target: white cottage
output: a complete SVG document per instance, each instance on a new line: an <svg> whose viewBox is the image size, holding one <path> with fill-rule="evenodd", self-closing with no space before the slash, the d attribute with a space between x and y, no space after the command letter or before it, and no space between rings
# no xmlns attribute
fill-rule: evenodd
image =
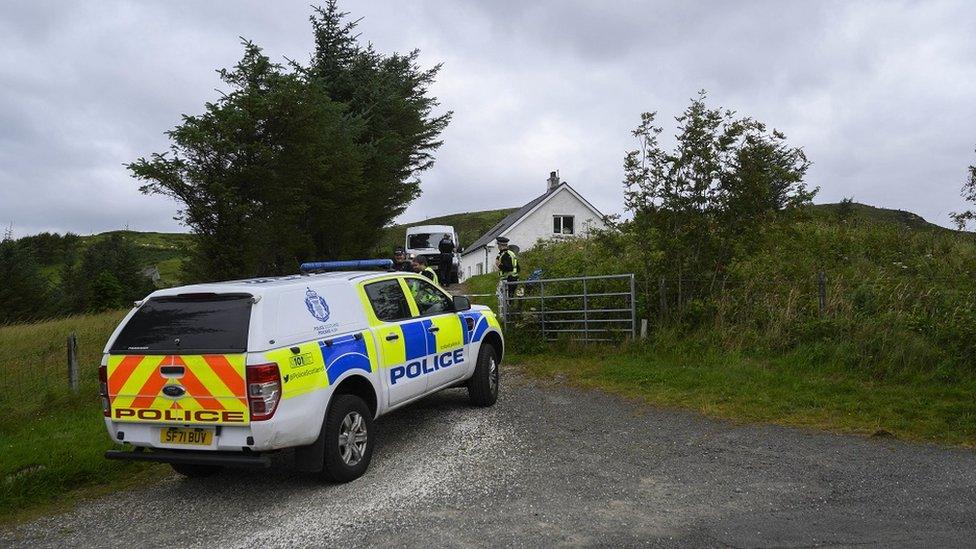
<svg viewBox="0 0 976 549"><path fill-rule="evenodd" d="M464 278L495 271L494 261L497 254L495 237L503 236L510 239L510 243L524 250L529 249L541 240L584 236L593 228L606 228L603 214L599 211L566 182L561 182L556 172L551 172L545 193L529 202L505 218L477 240L465 248L461 258L461 277Z"/></svg>

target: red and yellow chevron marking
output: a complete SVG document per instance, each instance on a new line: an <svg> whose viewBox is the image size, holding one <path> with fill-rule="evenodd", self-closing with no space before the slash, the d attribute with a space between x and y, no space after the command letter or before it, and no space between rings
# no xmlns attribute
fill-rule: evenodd
<svg viewBox="0 0 976 549"><path fill-rule="evenodd" d="M245 355L111 355L107 366L108 388L112 420L134 422L195 424L245 424L249 422L249 410L246 396L245 369ZM167 396L162 391L168 385L180 385L186 394L175 398ZM183 375L163 376L161 367L182 367Z"/></svg>

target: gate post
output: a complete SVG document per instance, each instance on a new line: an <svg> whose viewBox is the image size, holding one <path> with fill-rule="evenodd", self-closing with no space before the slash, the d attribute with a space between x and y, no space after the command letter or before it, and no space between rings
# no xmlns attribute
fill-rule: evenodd
<svg viewBox="0 0 976 549"><path fill-rule="evenodd" d="M636 310L635 278L633 272L630 275L630 293L631 315L632 339L636 339L637 333Z"/></svg>
<svg viewBox="0 0 976 549"><path fill-rule="evenodd" d="M584 343L588 341L589 332L588 331L588 291L587 282L586 278L583 278L583 299L584 333Z"/></svg>
<svg viewBox="0 0 976 549"><path fill-rule="evenodd" d="M541 277L539 280L540 300L540 309L541 331L544 344L547 340L546 335L546 317L545 302L544 281Z"/></svg>

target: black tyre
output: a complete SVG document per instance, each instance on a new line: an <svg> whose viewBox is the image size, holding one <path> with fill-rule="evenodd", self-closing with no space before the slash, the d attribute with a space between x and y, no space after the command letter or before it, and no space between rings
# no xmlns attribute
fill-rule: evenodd
<svg viewBox="0 0 976 549"><path fill-rule="evenodd" d="M372 415L366 403L358 397L346 394L341 394L334 397L326 418L323 433L325 438L323 478L329 481L343 483L351 481L361 476L368 468L373 450L374 442L374 435L372 431Z"/></svg>
<svg viewBox="0 0 976 549"><path fill-rule="evenodd" d="M500 375L498 352L491 343L483 342L480 349L474 374L467 384L469 398L472 404L483 407L492 406L496 401L498 396Z"/></svg>
<svg viewBox="0 0 976 549"><path fill-rule="evenodd" d="M183 476L190 478L203 478L212 476L220 472L223 468L217 465L182 464L172 463L170 464L174 471Z"/></svg>

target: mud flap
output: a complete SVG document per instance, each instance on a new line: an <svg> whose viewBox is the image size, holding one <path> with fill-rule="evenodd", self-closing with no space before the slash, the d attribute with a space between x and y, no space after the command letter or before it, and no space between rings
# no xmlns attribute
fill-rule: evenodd
<svg viewBox="0 0 976 549"><path fill-rule="evenodd" d="M313 443L307 446L296 447L294 455L294 466L297 471L315 473L322 471L324 466L325 450L325 431L326 423L323 419L319 435Z"/></svg>

